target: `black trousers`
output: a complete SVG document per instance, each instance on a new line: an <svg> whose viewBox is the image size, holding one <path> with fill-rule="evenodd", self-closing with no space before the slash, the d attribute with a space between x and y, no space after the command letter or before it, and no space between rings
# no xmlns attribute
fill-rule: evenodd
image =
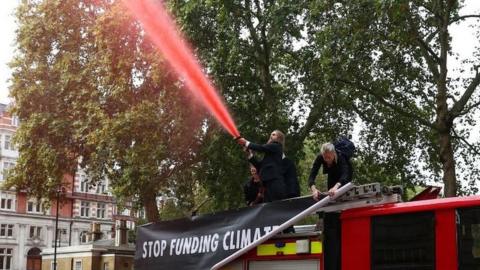
<svg viewBox="0 0 480 270"><path fill-rule="evenodd" d="M340 213L324 213L324 230L323 234L324 236L323 240L324 246L324 270L341 270L341 230Z"/></svg>

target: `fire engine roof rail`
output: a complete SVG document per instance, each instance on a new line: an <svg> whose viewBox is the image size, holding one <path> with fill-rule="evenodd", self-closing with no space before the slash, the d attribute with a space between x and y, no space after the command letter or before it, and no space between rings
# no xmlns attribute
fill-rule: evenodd
<svg viewBox="0 0 480 270"><path fill-rule="evenodd" d="M341 196L350 190L355 187L353 183L349 183L338 189L338 190L333 197L327 196L308 208L271 231L255 241L254 241L242 249L237 251L228 257L216 264L210 269L217 270L231 262L249 251L253 248L267 240L280 232L293 225L302 219L311 214L315 212L337 198Z"/></svg>

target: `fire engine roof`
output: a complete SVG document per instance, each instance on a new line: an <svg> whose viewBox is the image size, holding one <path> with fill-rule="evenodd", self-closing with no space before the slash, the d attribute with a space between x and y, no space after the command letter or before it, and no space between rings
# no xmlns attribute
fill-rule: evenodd
<svg viewBox="0 0 480 270"><path fill-rule="evenodd" d="M480 206L480 196L470 196L468 197L458 197L435 199L407 202L388 204L347 210L342 212L342 219L357 218L362 217L397 214L426 211L432 211L445 209L460 208L476 206Z"/></svg>

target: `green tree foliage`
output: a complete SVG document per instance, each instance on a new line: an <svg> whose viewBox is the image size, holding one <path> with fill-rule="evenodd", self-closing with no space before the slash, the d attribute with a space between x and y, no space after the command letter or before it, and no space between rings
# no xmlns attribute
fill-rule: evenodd
<svg viewBox="0 0 480 270"><path fill-rule="evenodd" d="M72 1L50 1L47 5L31 1L23 1L16 12L19 25L17 32L18 53L11 64L13 72L11 95L15 100L12 111L23 121L15 136L20 155L15 168L7 181L7 186L15 185L18 189L27 190L37 196L53 195L58 185L66 173L71 173L76 170L78 158L90 149L85 135L96 128L96 123L100 121L96 107L91 107L90 99L96 98L91 90L94 87L96 76L92 76L90 62L93 58L94 45L91 41L92 24L98 14L86 11L87 7L80 4L74 5ZM76 102L82 99L86 102Z"/></svg>
<svg viewBox="0 0 480 270"><path fill-rule="evenodd" d="M14 99L13 113L19 116L22 124L15 135L20 154L17 165L7 181L7 187L16 187L39 197L51 194L62 181L65 174L75 175L78 165L87 171L94 183L107 177L119 198L139 203L146 208L147 220L152 221L160 219L155 197L160 194L169 192L171 181L184 170L198 162L196 153L204 135L202 131L203 115L196 106L192 106L189 97L180 93L185 92L180 82L163 64L160 56L138 26L129 16L121 2L103 1L23 1L18 10L19 29L17 34L18 52L12 64L13 74L11 94Z"/></svg>
<svg viewBox="0 0 480 270"><path fill-rule="evenodd" d="M421 172L428 172L437 180L443 179L446 197L458 195L458 176L469 181L470 191L478 191L474 184L479 180L478 162L480 146L478 141L474 143L469 142L470 133L476 122L480 100L479 90L480 76L478 69L480 61L478 53L464 60L458 70L453 70L452 64L459 56L452 53L452 37L449 31L451 26L458 23L478 22L479 14L458 15L463 1L447 1L443 0L419 1L315 1L311 6L316 16L311 17L322 31L316 32L315 43L328 45L333 60L323 68L335 74L332 81L353 100L352 108L359 116L365 125L360 135L366 145L362 162L374 165L382 163L382 168L374 169L374 173L383 170L394 170L400 178L410 182L425 181L421 177Z"/></svg>
<svg viewBox="0 0 480 270"><path fill-rule="evenodd" d="M334 138L340 133L351 132L355 116L343 110L346 99L341 92L327 84L332 73L325 72L321 63L329 60L331 56L324 54L324 46L313 43L312 39L317 26L310 23L308 19L311 15L309 1L191 1L171 0L169 5L182 28L217 86L222 93L237 122L240 131L245 138L258 143L266 142L271 131L278 128L287 134L286 154L297 162L303 158L303 144L306 138L313 136L317 144ZM206 186L213 196L217 208L229 208L243 203L241 186L248 178L248 165L241 151L229 137L220 132L214 132L203 148L204 161L199 169ZM307 161L311 167L312 160Z"/></svg>

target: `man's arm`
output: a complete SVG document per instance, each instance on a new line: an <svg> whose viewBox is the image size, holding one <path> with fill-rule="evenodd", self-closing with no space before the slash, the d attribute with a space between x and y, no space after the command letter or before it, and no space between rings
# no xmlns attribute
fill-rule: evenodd
<svg viewBox="0 0 480 270"><path fill-rule="evenodd" d="M318 155L315 160L312 166L309 177L308 182L309 187L312 193L314 199L317 200L319 199L319 192L316 187L315 184L315 180L319 170L323 162L323 157L320 155Z"/></svg>
<svg viewBox="0 0 480 270"><path fill-rule="evenodd" d="M251 142L247 142L246 145L247 148L256 151L266 153L278 153L282 152L282 147L280 144L276 143L271 143L260 145L261 144L256 144Z"/></svg>
<svg viewBox="0 0 480 270"><path fill-rule="evenodd" d="M308 180L308 184L310 188L315 185L315 180L318 174L318 172L323 162L323 157L320 155L318 155L315 160L312 166Z"/></svg>

